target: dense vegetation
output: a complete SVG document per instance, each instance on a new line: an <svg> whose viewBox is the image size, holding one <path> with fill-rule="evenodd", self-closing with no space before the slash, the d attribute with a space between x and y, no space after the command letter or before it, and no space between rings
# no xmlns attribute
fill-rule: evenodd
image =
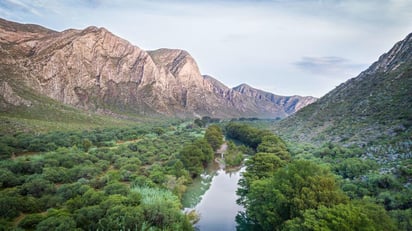
<svg viewBox="0 0 412 231"><path fill-rule="evenodd" d="M192 217L182 212L181 199L192 179L199 176L214 158L213 152L223 143L223 134L226 135L227 149L225 153L226 166L237 166L242 163L244 154L249 154L243 178L239 181L238 202L247 209L238 215L239 230L412 230L412 190L410 182L412 178L410 155L395 155L401 150L410 149L411 143L404 142L387 151L387 146L377 147L345 147L329 143L319 147L307 144L286 143L272 132L262 129L269 121L247 121L209 124L212 119L203 119L192 122L179 121L154 125L142 125L126 128L100 128L78 132L58 131L40 134L20 133L0 136L2 159L0 163L0 229L5 230L166 230L192 230ZM393 152L393 158L382 158L382 153Z"/></svg>
<svg viewBox="0 0 412 231"><path fill-rule="evenodd" d="M53 132L42 134L14 134L1 137L3 159L0 163L0 230L23 229L54 230L193 230L189 217L182 212L181 198L192 178L200 174L213 158L213 146L217 140L216 137L222 138L221 129L212 125L206 129L197 127L190 123L179 122L155 126L150 125L113 129L97 129L80 132Z"/></svg>
<svg viewBox="0 0 412 231"><path fill-rule="evenodd" d="M238 229L251 230L410 230L412 226L412 201L410 196L412 192L410 185L411 175L407 170L411 163L398 163L398 171L385 171L387 166L371 158L365 158L364 154L367 150L353 147L345 148L337 145L329 144L319 148L310 145L286 144L279 138L271 133L260 130L244 124L232 123L227 125L227 133L256 149L256 153L246 163L246 170L239 184L238 192L239 197L238 203L242 204L246 209L245 213L240 213L237 218L239 225Z"/></svg>

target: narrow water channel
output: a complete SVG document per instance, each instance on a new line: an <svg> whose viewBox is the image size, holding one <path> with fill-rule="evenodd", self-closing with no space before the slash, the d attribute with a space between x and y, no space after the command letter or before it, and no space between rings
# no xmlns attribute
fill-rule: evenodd
<svg viewBox="0 0 412 231"><path fill-rule="evenodd" d="M202 175L202 177L190 187L184 197L183 202L186 211L189 211L193 209L200 215L200 219L195 226L196 230L203 231L210 231L214 230L227 231L231 231L236 230L236 223L235 219L236 215L239 211L243 211L243 208L236 203L237 196L236 192L240 175L244 168L238 169L234 171L225 171L216 165L206 174Z"/></svg>

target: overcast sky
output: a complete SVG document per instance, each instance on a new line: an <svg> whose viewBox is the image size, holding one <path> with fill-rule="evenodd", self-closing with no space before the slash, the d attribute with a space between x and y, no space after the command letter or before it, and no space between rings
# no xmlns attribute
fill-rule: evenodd
<svg viewBox="0 0 412 231"><path fill-rule="evenodd" d="M39 24L52 29L60 31L70 28L82 29L91 25L106 28L115 34L146 50L162 48L177 48L187 50L196 60L202 73L213 76L230 87L243 83L281 95L309 95L320 97L344 81L356 76L396 43L412 32L412 0L406 0L226 0L158 0L31 0L0 0L0 17L17 22Z"/></svg>

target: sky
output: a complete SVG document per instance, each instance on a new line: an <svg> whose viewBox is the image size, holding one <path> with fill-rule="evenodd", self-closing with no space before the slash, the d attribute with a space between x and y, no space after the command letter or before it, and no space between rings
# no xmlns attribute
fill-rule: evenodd
<svg viewBox="0 0 412 231"><path fill-rule="evenodd" d="M397 42L405 38L412 30L412 0L223 0L117 0L0 0L0 17L5 19L22 23L38 24L51 29L59 31L71 28L83 29L91 25L103 27L143 49L148 50L163 48L173 48L186 50L195 58L202 74L211 75L230 87L245 83L257 88L280 95L299 95L320 97L347 80L356 76L374 62Z"/></svg>

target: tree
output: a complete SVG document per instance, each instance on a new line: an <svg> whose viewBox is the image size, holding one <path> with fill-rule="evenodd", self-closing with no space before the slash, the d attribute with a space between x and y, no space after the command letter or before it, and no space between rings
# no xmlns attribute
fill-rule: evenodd
<svg viewBox="0 0 412 231"><path fill-rule="evenodd" d="M220 127L216 125L210 125L207 129L204 137L213 149L214 151L218 150L223 143L223 135L222 131Z"/></svg>
<svg viewBox="0 0 412 231"><path fill-rule="evenodd" d="M20 210L20 206L16 197L7 196L3 196L3 194L0 198L0 217L5 218L13 218L17 217L20 213L19 208Z"/></svg>
<svg viewBox="0 0 412 231"><path fill-rule="evenodd" d="M51 210L53 211L49 211L49 214L46 219L42 220L36 227L36 230L43 231L47 231L54 230L59 231L76 230L80 230L76 228L76 223L72 216L67 211L61 210Z"/></svg>
<svg viewBox="0 0 412 231"><path fill-rule="evenodd" d="M331 207L321 206L317 209L310 209L305 211L302 217L295 218L286 222L282 230L296 231L327 230L339 230L343 231L362 230L379 230L386 231L395 230L393 222L390 218L385 210L381 206L365 201L357 201L359 202L344 204L339 204Z"/></svg>
<svg viewBox="0 0 412 231"><path fill-rule="evenodd" d="M43 176L39 175L34 175L27 179L27 181L22 185L21 190L21 194L24 195L31 195L35 197L40 197L46 194L54 193L55 191L54 185L49 181L43 178Z"/></svg>
<svg viewBox="0 0 412 231"><path fill-rule="evenodd" d="M286 164L286 162L282 161L279 157L273 154L269 153L257 153L246 161L246 170L243 174L243 177L239 181L239 187L237 190L237 194L239 197L238 202L246 206L247 197L250 190L250 187L253 181L268 178L272 176L278 169Z"/></svg>
<svg viewBox="0 0 412 231"><path fill-rule="evenodd" d="M227 149L224 156L225 165L229 167L234 166L240 166L243 160L243 154L240 150L232 141L228 141L227 144Z"/></svg>
<svg viewBox="0 0 412 231"><path fill-rule="evenodd" d="M84 138L82 142L83 148L83 150L86 152L88 152L90 148L91 148L93 144L92 143L89 139L85 138L85 140Z"/></svg>
<svg viewBox="0 0 412 231"><path fill-rule="evenodd" d="M104 187L104 191L106 195L111 195L118 194L126 196L127 195L129 191L129 187L124 184L117 182L113 182Z"/></svg>
<svg viewBox="0 0 412 231"><path fill-rule="evenodd" d="M278 136L271 134L272 135L267 135L262 138L262 142L258 145L257 150L259 152L261 152L272 153L276 155L281 159L285 161L289 161L291 157L287 149L286 145Z"/></svg>
<svg viewBox="0 0 412 231"><path fill-rule="evenodd" d="M245 200L243 202L247 210L247 214L250 218L255 220L264 230L270 230L274 227L280 227L288 220L301 216L306 209L315 209L321 206L329 207L347 201L347 197L339 189L334 177L328 169L319 166L309 161L298 160L290 163L284 167L275 172L272 177L252 181L250 185L250 189L246 194Z"/></svg>
<svg viewBox="0 0 412 231"><path fill-rule="evenodd" d="M203 169L202 161L201 158L203 154L201 149L198 147L192 144L185 146L180 153L179 157L184 166L189 172L192 177L195 177L201 173Z"/></svg>
<svg viewBox="0 0 412 231"><path fill-rule="evenodd" d="M34 230L37 224L41 222L41 221L45 219L45 216L41 214L28 214L18 223L18 227L19 227L30 230Z"/></svg>
<svg viewBox="0 0 412 231"><path fill-rule="evenodd" d="M180 153L179 158L185 167L194 178L201 173L203 169L207 166L210 161L213 160L213 151L210 144L203 139L199 139L190 144L185 146Z"/></svg>
<svg viewBox="0 0 412 231"><path fill-rule="evenodd" d="M390 215L396 222L398 231L399 230L412 230L412 209L407 209L405 210L394 210L390 211Z"/></svg>
<svg viewBox="0 0 412 231"><path fill-rule="evenodd" d="M82 228L84 230L95 230L99 229L98 222L104 215L104 210L97 205L93 205L95 206L89 206L83 207L75 211L74 216L76 222L78 227Z"/></svg>
<svg viewBox="0 0 412 231"><path fill-rule="evenodd" d="M197 139L193 144L199 148L201 150L202 154L200 158L204 167L206 167L210 161L211 162L213 160L214 154L212 147L205 139Z"/></svg>

